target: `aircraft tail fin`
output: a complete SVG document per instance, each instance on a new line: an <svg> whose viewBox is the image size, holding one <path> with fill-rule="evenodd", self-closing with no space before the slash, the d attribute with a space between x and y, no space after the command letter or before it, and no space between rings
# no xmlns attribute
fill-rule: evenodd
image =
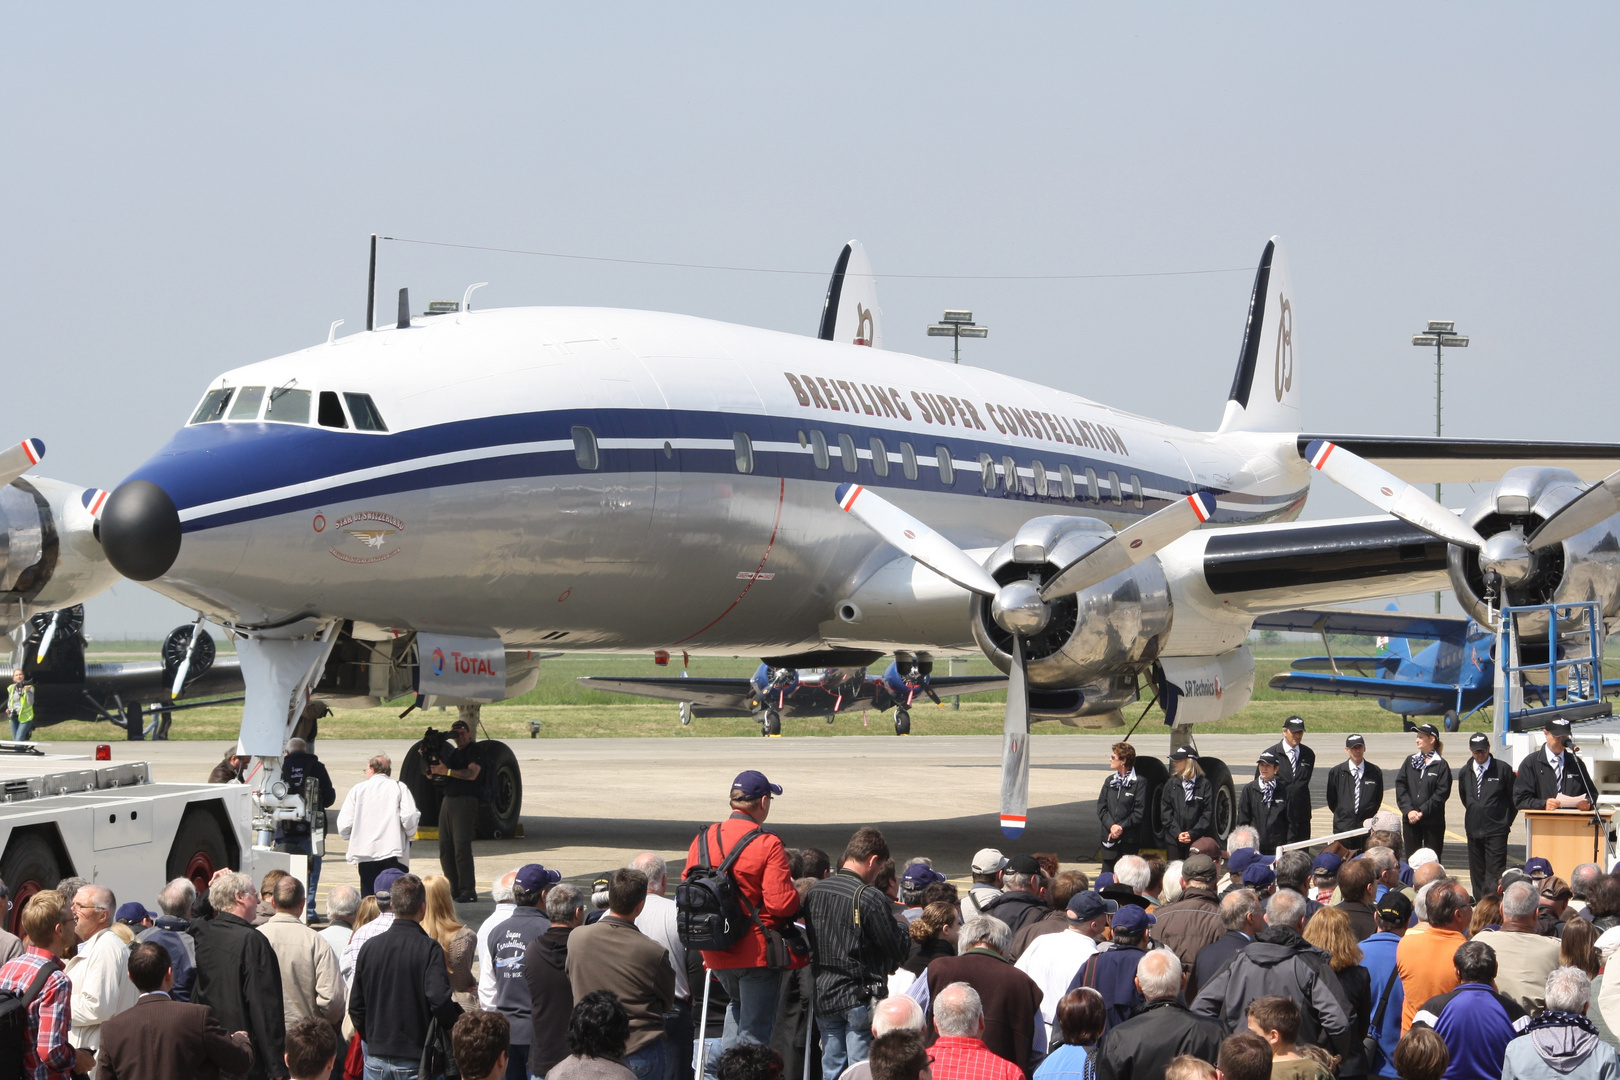
<svg viewBox="0 0 1620 1080"><path fill-rule="evenodd" d="M1272 237L1265 247L1254 282L1238 364L1219 432L1297 432L1302 430L1299 381L1295 361L1293 294L1287 262L1278 237Z"/></svg>
<svg viewBox="0 0 1620 1080"><path fill-rule="evenodd" d="M1411 659L1412 654L1409 640L1404 637L1397 637L1379 636L1376 641L1377 647L1381 650L1405 659ZM1386 611L1399 612L1398 603L1392 602L1386 605Z"/></svg>
<svg viewBox="0 0 1620 1080"><path fill-rule="evenodd" d="M826 296L818 334L821 339L881 348L881 313L877 304L876 281L863 245L857 240L851 240L843 248L835 265Z"/></svg>

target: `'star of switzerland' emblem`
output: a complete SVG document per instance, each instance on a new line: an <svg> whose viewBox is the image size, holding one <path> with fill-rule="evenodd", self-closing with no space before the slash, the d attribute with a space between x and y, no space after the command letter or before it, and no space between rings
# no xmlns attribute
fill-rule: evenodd
<svg viewBox="0 0 1620 1080"><path fill-rule="evenodd" d="M406 530L403 521L382 512L367 510L344 516L333 522L333 527L350 536L359 547L358 554L347 544L329 549L330 554L344 562L361 565L385 561L400 552L394 537Z"/></svg>

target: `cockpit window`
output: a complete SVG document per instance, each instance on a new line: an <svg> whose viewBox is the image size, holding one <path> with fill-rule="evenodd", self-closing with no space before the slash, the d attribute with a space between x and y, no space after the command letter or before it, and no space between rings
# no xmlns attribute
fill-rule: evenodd
<svg viewBox="0 0 1620 1080"><path fill-rule="evenodd" d="M229 420L257 420L265 391L265 387L259 386L248 386L241 389L228 416Z"/></svg>
<svg viewBox="0 0 1620 1080"><path fill-rule="evenodd" d="M319 394L318 422L321 426L333 428L347 428L348 424L337 394L331 391L324 391Z"/></svg>
<svg viewBox="0 0 1620 1080"><path fill-rule="evenodd" d="M234 388L228 388L210 391L199 406L189 424L197 424L217 421L223 418Z"/></svg>
<svg viewBox="0 0 1620 1080"><path fill-rule="evenodd" d="M265 420L299 424L308 424L310 419L311 391L305 390L278 388L270 392L270 400L265 416Z"/></svg>
<svg viewBox="0 0 1620 1080"><path fill-rule="evenodd" d="M387 432L388 430L370 395L359 393L345 393L344 397L356 429L364 431Z"/></svg>

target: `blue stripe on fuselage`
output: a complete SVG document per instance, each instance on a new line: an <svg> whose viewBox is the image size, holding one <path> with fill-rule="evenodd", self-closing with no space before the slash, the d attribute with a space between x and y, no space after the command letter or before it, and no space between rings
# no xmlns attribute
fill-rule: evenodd
<svg viewBox="0 0 1620 1080"><path fill-rule="evenodd" d="M1018 500L1065 510L1093 508L1116 514L1147 514L1194 490L1187 480L1119 461L1090 456L1053 444L1038 451L955 431L897 432L890 428L822 423L812 425L769 415L646 409L556 411L490 416L381 435L304 426L255 422L220 422L183 427L166 447L127 478L148 480L164 488L181 511L371 469L389 469L386 475L262 501L185 522L185 531L196 531L354 499L436 487L540 476L584 475L571 448L573 426L588 426L599 440L729 440L743 431L755 442L753 475L809 480L856 480L869 486ZM919 457L933 457L936 445L946 445L957 462L1012 456L1023 469L1040 459L1049 470L1048 491L1057 486L1059 464L1068 464L1076 477L1077 496L1084 493L1084 469L1089 466L1105 478L1113 470L1125 485L1136 474L1149 492L1141 509L1125 502L1034 494L1032 482L1021 477L1017 492L1008 492L1000 477L992 490L984 491L978 468L957 468L953 485L942 484L937 468L920 464L917 480L906 479L900 462L891 462L887 478L877 476L869 460L850 473L836 457L827 469L817 469L809 451L771 452L758 447L765 442L800 444L814 426L835 449L840 434L850 434L859 450L869 450L871 437L883 438L889 453L899 453L901 441L912 443ZM598 473L675 472L735 474L736 465L732 449L625 449L602 446ZM1220 498L1250 505L1252 509L1219 509L1213 520L1228 523L1277 516L1303 501L1304 490L1274 497L1214 490ZM501 454L500 447L561 440L571 447L559 452ZM453 464L412 465L441 454L491 449L491 455Z"/></svg>

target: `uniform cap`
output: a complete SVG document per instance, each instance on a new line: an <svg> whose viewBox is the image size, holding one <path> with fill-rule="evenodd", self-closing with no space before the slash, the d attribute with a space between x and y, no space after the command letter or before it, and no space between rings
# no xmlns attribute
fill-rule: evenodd
<svg viewBox="0 0 1620 1080"><path fill-rule="evenodd" d="M1283 729L1290 732L1303 733L1305 730L1305 722L1300 716L1292 716L1284 720Z"/></svg>
<svg viewBox="0 0 1620 1080"><path fill-rule="evenodd" d="M1362 735L1358 734L1352 734L1346 737L1345 745L1347 748L1356 747L1365 747L1365 741Z"/></svg>
<svg viewBox="0 0 1620 1080"><path fill-rule="evenodd" d="M1191 748L1187 746L1182 746L1173 751L1169 760L1179 762L1191 758L1196 760L1197 756Z"/></svg>
<svg viewBox="0 0 1620 1080"><path fill-rule="evenodd" d="M1469 745L1471 750L1485 749L1490 746L1490 738L1484 733L1477 732L1470 736Z"/></svg>
<svg viewBox="0 0 1620 1080"><path fill-rule="evenodd" d="M1428 723L1418 725L1415 729L1416 733L1438 738L1439 734L1439 730L1435 725Z"/></svg>

